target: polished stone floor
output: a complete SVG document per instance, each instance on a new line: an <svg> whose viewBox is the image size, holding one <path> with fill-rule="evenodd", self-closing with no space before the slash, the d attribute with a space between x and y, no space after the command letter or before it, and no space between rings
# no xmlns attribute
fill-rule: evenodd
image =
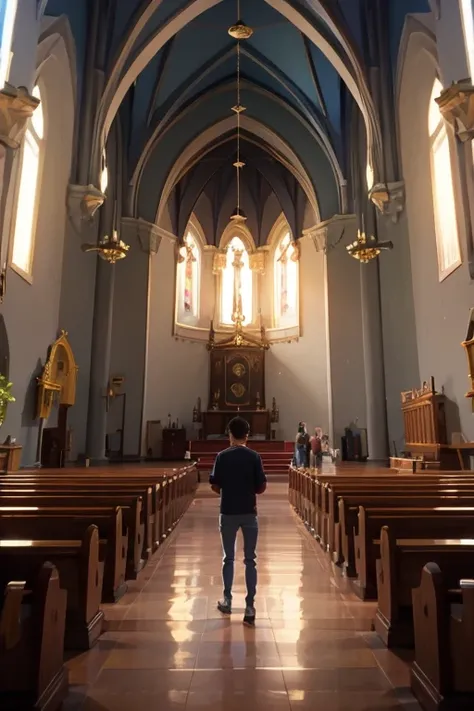
<svg viewBox="0 0 474 711"><path fill-rule="evenodd" d="M94 649L69 661L71 692L65 707L66 711L137 711L144 709L179 711L199 709L234 711L282 711L398 711L419 709L409 694L408 665L383 647L370 629L375 605L359 601L313 540L305 532L288 506L286 486L274 483L260 501L260 534L258 552L259 581L256 630L242 627L244 595L241 540L239 546L233 619L223 619L215 607L221 592L220 568L221 552L217 526L218 502L202 484L198 497L167 544L161 557L150 564L117 605L105 607L108 630Z"/></svg>

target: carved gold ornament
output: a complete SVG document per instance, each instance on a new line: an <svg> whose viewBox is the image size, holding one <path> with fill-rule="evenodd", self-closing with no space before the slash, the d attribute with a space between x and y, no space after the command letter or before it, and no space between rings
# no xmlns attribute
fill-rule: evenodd
<svg viewBox="0 0 474 711"><path fill-rule="evenodd" d="M260 274L263 275L265 274L266 266L266 253L262 251L258 251L249 255L249 265L251 270Z"/></svg>
<svg viewBox="0 0 474 711"><path fill-rule="evenodd" d="M240 399L245 395L246 389L242 383L235 383L230 387L231 391L236 398Z"/></svg>
<svg viewBox="0 0 474 711"><path fill-rule="evenodd" d="M242 363L238 363L233 366L232 372L233 372L236 376L240 378L246 373L246 369L244 365Z"/></svg>
<svg viewBox="0 0 474 711"><path fill-rule="evenodd" d="M227 254L224 252L215 252L213 259L213 274L218 275L221 271L225 269L227 262Z"/></svg>

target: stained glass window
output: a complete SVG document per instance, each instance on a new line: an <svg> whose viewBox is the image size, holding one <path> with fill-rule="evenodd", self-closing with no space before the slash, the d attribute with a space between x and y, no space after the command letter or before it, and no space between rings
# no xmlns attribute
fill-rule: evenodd
<svg viewBox="0 0 474 711"><path fill-rule="evenodd" d="M222 272L221 295L221 322L226 325L233 325L237 312L243 315L242 324L250 324L253 319L253 277L249 262L249 254L242 240L236 236L228 244L226 252L226 265Z"/></svg>
<svg viewBox="0 0 474 711"><path fill-rule="evenodd" d="M430 138L431 175L432 181L434 214L439 273L440 281L449 275L455 268L461 264L461 257L454 191L450 139L447 127L435 100L440 94L443 89L441 82L436 78L433 87L429 109L428 125Z"/></svg>
<svg viewBox="0 0 474 711"><path fill-rule="evenodd" d="M178 264L177 294L178 300L178 320L183 323L191 323L197 321L199 317L199 307L200 273L201 261L200 248L196 239L192 232L188 231L186 235L182 246L179 251Z"/></svg>
<svg viewBox="0 0 474 711"><path fill-rule="evenodd" d="M17 199L13 238L12 263L23 275L31 276L33 257L37 207L40 183L39 177L42 149L44 141L44 116L43 107L40 102L28 124L22 147L19 185ZM33 91L33 95L41 101L40 89L36 86Z"/></svg>
<svg viewBox="0 0 474 711"><path fill-rule="evenodd" d="M275 251L275 260L274 269L275 279L274 318L276 327L283 327L296 325L298 317L298 257L299 259L298 247L292 239L290 233L286 232L281 239L278 244Z"/></svg>

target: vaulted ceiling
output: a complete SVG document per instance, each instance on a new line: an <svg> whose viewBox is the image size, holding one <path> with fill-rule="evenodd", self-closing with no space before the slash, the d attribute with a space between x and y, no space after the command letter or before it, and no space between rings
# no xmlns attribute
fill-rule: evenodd
<svg viewBox="0 0 474 711"><path fill-rule="evenodd" d="M99 11L102 41L95 65L104 71L105 81L96 121L94 150L96 157L115 119L119 118L126 154L126 182L129 186L129 211L151 221L169 219L173 231L182 237L191 212L200 206L206 214L206 234L209 242L217 242L231 204L235 207L235 181L231 169L235 156L235 116L230 109L236 102L236 43L226 31L239 19L254 29L253 37L241 44L242 102L247 108L242 120L246 168L243 172L243 209L248 215L257 241L264 240L268 222L262 202L270 202L284 212L296 237L300 235L307 210L314 220L324 219L345 208L343 188L347 174L347 120L351 105L360 106L376 171L380 154L380 135L377 110L369 89L368 67L375 61L369 39L372 11L381 0L142 0L140 0L48 0L47 13L67 12L76 35L85 30L80 8ZM394 65L406 12L429 12L429 0L388 0L382 3L386 13L386 37ZM81 60L86 63L87 47Z"/></svg>

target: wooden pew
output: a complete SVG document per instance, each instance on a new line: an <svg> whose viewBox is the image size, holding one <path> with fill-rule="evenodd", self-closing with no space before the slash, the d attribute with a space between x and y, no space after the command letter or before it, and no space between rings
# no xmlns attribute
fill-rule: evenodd
<svg viewBox="0 0 474 711"><path fill-rule="evenodd" d="M474 645L474 580L460 580L460 590L450 590L446 583L439 567L434 563L428 563L423 569L419 587L412 591L415 646L415 661L411 670L411 685L414 694L426 711L441 711L441 709L466 710L474 708L474 676L472 672L472 657ZM466 573L472 574L471 565Z"/></svg>
<svg viewBox="0 0 474 711"><path fill-rule="evenodd" d="M323 527L325 531L321 544L332 554L338 551L337 541L345 533L341 524L341 534L339 528L340 521L339 516L340 510L339 499L350 500L353 506L365 505L364 503L367 498L373 496L385 496L388 502L392 496L424 496L429 497L433 495L439 497L444 496L449 497L474 496L474 480L470 481L447 483L434 481L430 482L410 482L402 483L386 482L367 484L361 484L357 486L342 486L329 492L329 510L322 513L325 523ZM352 531L352 522L346 522L346 533ZM354 516L357 516L357 509Z"/></svg>
<svg viewBox="0 0 474 711"><path fill-rule="evenodd" d="M330 516L330 509L335 505L334 501L330 503L329 499L338 490L336 497L341 493L339 489L359 489L363 486L371 484L378 487L392 482L396 486L403 486L415 484L428 484L432 482L443 482L450 485L457 480L464 484L469 481L474 482L474 472L463 474L459 472L428 472L421 474L395 473L387 469L380 471L370 469L366 467L354 467L331 474L309 470L298 470L290 465L289 472L289 496L290 502L302 519L306 522L308 527L324 546L334 546L333 532L328 523ZM331 541L327 540L331 534Z"/></svg>
<svg viewBox="0 0 474 711"><path fill-rule="evenodd" d="M161 541L169 534L188 507L194 497L197 485L197 469L193 462L190 466L170 470L137 468L133 470L121 469L113 472L99 468L95 470L75 468L66 471L48 470L19 472L7 477L0 477L0 482L13 486L13 482L23 484L28 482L32 484L47 483L53 488L56 483L66 483L71 486L90 485L94 487L102 485L109 487L121 485L131 491L137 487L144 487L137 492L145 498L145 510L147 495L146 488L152 486L152 511L149 544L154 551Z"/></svg>
<svg viewBox="0 0 474 711"><path fill-rule="evenodd" d="M105 483L101 481L77 481L65 482L56 480L44 481L38 480L34 482L27 481L23 482L16 481L7 483L0 481L0 497L16 497L24 495L63 496L67 498L79 496L101 501L101 505L117 506L121 505L130 506L132 501L139 498L142 500L142 521L143 525L142 556L144 560L148 560L156 547L154 543L155 519L153 512L153 489L149 486L143 487L139 485L116 484L115 482Z"/></svg>
<svg viewBox="0 0 474 711"><path fill-rule="evenodd" d="M65 480L64 476L47 474L25 475L21 474L0 479L0 490L7 492L23 487L52 491L75 490L79 493L93 493L100 490L104 493L110 493L114 492L135 494L143 499L144 517L146 524L145 539L146 543L143 552L144 558L148 558L159 545L159 532L161 523L159 519L162 509L161 500L163 487L167 484L167 479L159 483L155 481L136 479L129 481L122 477L110 476L74 475Z"/></svg>
<svg viewBox="0 0 474 711"><path fill-rule="evenodd" d="M56 491L49 494L38 494L6 495L0 491L0 507L20 507L59 508L63 507L74 509L97 507L115 508L120 507L123 511L124 521L128 531L128 544L126 574L126 580L134 580L143 567L145 562L142 556L144 533L144 524L141 498L127 495L101 496L88 496L74 495L69 493L61 494Z"/></svg>
<svg viewBox="0 0 474 711"><path fill-rule="evenodd" d="M98 528L91 525L86 531L83 540L0 540L0 587L5 588L10 580L25 580L28 585L35 579L44 563L50 561L58 570L62 587L67 590L67 605L65 639L65 648L70 649L90 649L101 634L104 614L100 609L104 565L101 556L105 552L100 550Z"/></svg>
<svg viewBox="0 0 474 711"><path fill-rule="evenodd" d="M335 548L334 559L337 564L342 564L347 577L355 577L357 574L355 552L355 537L359 532L359 521L358 517L360 505L366 508L432 508L469 507L474 506L474 492L460 495L452 494L448 495L439 490L434 490L424 493L407 489L403 495L399 490L392 494L386 491L374 494L363 492L348 494L338 499L338 522L335 526Z"/></svg>
<svg viewBox="0 0 474 711"><path fill-rule="evenodd" d="M443 569L446 583L450 588L457 587L464 570L471 570L474 553L474 540L464 539L397 539L390 532L389 527L383 526L380 536L380 558L377 562L377 588L378 606L375 621L375 630L388 647L411 647L414 643L412 599L412 589L419 587L423 567L430 562L435 562Z"/></svg>
<svg viewBox="0 0 474 711"><path fill-rule="evenodd" d="M358 517L358 533L354 538L355 560L357 579L353 581L353 587L361 599L377 599L377 589L376 561L380 558L380 531L383 526L387 526L394 537L400 539L467 539L474 538L474 507L392 508L367 508L360 506Z"/></svg>
<svg viewBox="0 0 474 711"><path fill-rule="evenodd" d="M100 539L106 541L106 552L104 562L104 572L102 592L102 603L112 603L118 601L128 589L125 581L128 545L128 533L123 521L123 512L121 508L83 508L79 509L69 508L37 508L33 511L28 507L15 507L0 507L0 539L5 539L80 540L89 526L94 524L98 527Z"/></svg>
<svg viewBox="0 0 474 711"><path fill-rule="evenodd" d="M32 581L32 588L28 590L25 582L11 582L6 585L0 610L0 707L2 711L37 710L57 711L68 693L67 673L63 663L63 657L67 596L66 591L61 589L58 572L52 564L44 563Z"/></svg>

